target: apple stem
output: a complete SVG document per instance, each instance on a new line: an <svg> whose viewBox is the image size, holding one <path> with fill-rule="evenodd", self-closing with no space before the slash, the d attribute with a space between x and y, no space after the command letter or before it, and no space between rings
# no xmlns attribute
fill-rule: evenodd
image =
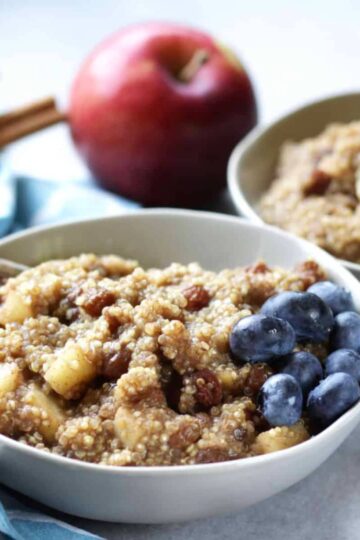
<svg viewBox="0 0 360 540"><path fill-rule="evenodd" d="M208 61L210 56L207 50L203 49L197 49L189 61L180 71L177 77L180 81L185 83L190 82L202 66Z"/></svg>

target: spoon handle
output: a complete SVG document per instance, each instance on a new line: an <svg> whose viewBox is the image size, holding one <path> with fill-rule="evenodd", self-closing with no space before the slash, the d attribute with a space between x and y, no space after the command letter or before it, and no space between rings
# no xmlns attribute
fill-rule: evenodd
<svg viewBox="0 0 360 540"><path fill-rule="evenodd" d="M5 278L10 277L14 277L20 273L30 268L26 266L15 262L0 258L0 276Z"/></svg>

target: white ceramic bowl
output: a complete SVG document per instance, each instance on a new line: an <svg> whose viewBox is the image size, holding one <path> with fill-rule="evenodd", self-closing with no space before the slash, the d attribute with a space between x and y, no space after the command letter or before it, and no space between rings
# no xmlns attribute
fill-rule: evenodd
<svg viewBox="0 0 360 540"><path fill-rule="evenodd" d="M281 145L287 140L298 141L308 137L317 136L329 123L338 122L349 122L360 119L360 93L351 93L328 98L311 103L284 116L267 126L254 129L251 133L236 146L230 158L228 166L228 184L232 199L239 214L257 223L263 223L258 213L257 207L260 199L274 178L274 173ZM360 279L360 265L346 261L341 262Z"/></svg>
<svg viewBox="0 0 360 540"><path fill-rule="evenodd" d="M310 440L293 448L267 455L222 463L186 466L144 467L117 468L88 464L49 454L0 436L0 481L7 485L52 507L73 514L89 518L120 522L149 523L172 522L233 512L262 500L294 484L312 472L333 453L360 421L360 402L323 432ZM34 230L8 237L0 242L0 257L31 265L47 258L66 257L84 252L113 253L137 259L146 267L156 265L160 267L174 261L184 262L199 261L204 267L216 270L249 264L261 257L272 264L289 267L309 257L316 259L329 273L330 277L350 290L358 307L360 307L360 285L352 275L329 255L313 245L270 227L263 227L232 217L215 214L176 210L146 210L137 213L104 219L73 223Z"/></svg>

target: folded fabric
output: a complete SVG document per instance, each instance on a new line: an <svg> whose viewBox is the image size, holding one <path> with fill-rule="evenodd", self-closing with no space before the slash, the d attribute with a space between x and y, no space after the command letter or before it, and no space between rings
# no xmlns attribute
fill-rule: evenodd
<svg viewBox="0 0 360 540"><path fill-rule="evenodd" d="M136 203L103 191L93 186L91 182L74 183L68 182L61 184L29 178L12 178L5 165L0 163L0 237L10 232L33 226L59 222L74 219L89 218L113 215L138 208ZM10 538L16 540L92 540L100 538L27 507L21 503L4 488L0 488L0 538Z"/></svg>
<svg viewBox="0 0 360 540"><path fill-rule="evenodd" d="M6 165L1 160L0 165L0 237L6 233L10 228L14 219L16 203L14 183L11 177L8 169Z"/></svg>
<svg viewBox="0 0 360 540"><path fill-rule="evenodd" d="M66 182L62 184L30 178L19 178L15 179L8 175L6 169L2 168L0 172L0 236L13 231L38 225L50 224L75 219L101 217L117 214L138 208L139 205L122 197L108 193L94 186L91 182L75 183Z"/></svg>
<svg viewBox="0 0 360 540"><path fill-rule="evenodd" d="M6 489L0 488L0 497L2 501L0 504L0 538L9 538L15 540L103 540L100 537L77 528L58 520L28 508Z"/></svg>

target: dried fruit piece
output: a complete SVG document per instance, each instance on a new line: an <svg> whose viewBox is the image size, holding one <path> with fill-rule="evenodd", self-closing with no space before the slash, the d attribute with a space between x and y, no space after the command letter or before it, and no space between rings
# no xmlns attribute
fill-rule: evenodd
<svg viewBox="0 0 360 540"><path fill-rule="evenodd" d="M200 423L201 429L209 428L211 425L212 420L210 415L205 412L197 412L195 416Z"/></svg>
<svg viewBox="0 0 360 540"><path fill-rule="evenodd" d="M122 347L121 350L111 355L107 358L105 358L103 362L102 375L108 379L113 379L117 380L124 374L128 371L129 364L131 359L131 352L127 347Z"/></svg>
<svg viewBox="0 0 360 540"><path fill-rule="evenodd" d="M168 406L177 412L180 399L182 384L183 386L182 376L175 370L172 367L169 363L163 363L161 371L161 383L166 399Z"/></svg>
<svg viewBox="0 0 360 540"><path fill-rule="evenodd" d="M104 315L106 321L108 325L110 333L113 334L114 334L120 325L120 323L118 319L112 314L107 311L106 311Z"/></svg>
<svg viewBox="0 0 360 540"><path fill-rule="evenodd" d="M247 396L255 397L264 383L273 373L272 369L268 365L264 364L255 364L252 365L248 375L244 389L244 394Z"/></svg>
<svg viewBox="0 0 360 540"><path fill-rule="evenodd" d="M295 270L299 275L303 283L304 290L306 290L314 283L325 279L326 275L325 273L315 261L311 260L308 260L303 262L296 265Z"/></svg>
<svg viewBox="0 0 360 540"><path fill-rule="evenodd" d="M195 459L195 463L201 464L219 462L226 461L230 459L234 459L234 457L230 457L228 452L225 448L215 447L209 447L201 450L196 454Z"/></svg>
<svg viewBox="0 0 360 540"><path fill-rule="evenodd" d="M332 177L325 172L317 168L315 168L311 176L310 180L308 184L304 189L304 196L317 195L323 195L326 191L330 184Z"/></svg>
<svg viewBox="0 0 360 540"><path fill-rule="evenodd" d="M198 403L207 408L217 405L221 402L222 398L222 388L220 382L218 378L214 372L206 368L193 373L193 380L196 387L195 398Z"/></svg>
<svg viewBox="0 0 360 540"><path fill-rule="evenodd" d="M270 269L264 261L259 261L254 264L246 267L245 269L247 273L254 274L263 274L270 271Z"/></svg>
<svg viewBox="0 0 360 540"><path fill-rule="evenodd" d="M183 293L187 301L187 311L198 311L208 305L210 301L210 296L207 290L203 286L194 285L184 290Z"/></svg>
<svg viewBox="0 0 360 540"><path fill-rule="evenodd" d="M250 305L262 306L265 301L273 295L274 295L276 291L274 287L271 283L268 283L261 281L257 282L253 282L244 298L245 302Z"/></svg>
<svg viewBox="0 0 360 540"><path fill-rule="evenodd" d="M257 432L261 432L266 431L270 429L270 425L259 410L258 409L252 410L247 409L246 412L246 419L254 424L255 429Z"/></svg>
<svg viewBox="0 0 360 540"><path fill-rule="evenodd" d="M180 425L179 429L172 434L169 439L169 446L172 448L183 449L196 442L200 438L201 434L200 425L192 420L188 422L184 422Z"/></svg>
<svg viewBox="0 0 360 540"><path fill-rule="evenodd" d="M113 292L105 290L97 291L92 290L88 294L86 299L83 305L84 310L93 317L99 317L101 314L103 309L107 306L114 304L116 300L116 298Z"/></svg>

